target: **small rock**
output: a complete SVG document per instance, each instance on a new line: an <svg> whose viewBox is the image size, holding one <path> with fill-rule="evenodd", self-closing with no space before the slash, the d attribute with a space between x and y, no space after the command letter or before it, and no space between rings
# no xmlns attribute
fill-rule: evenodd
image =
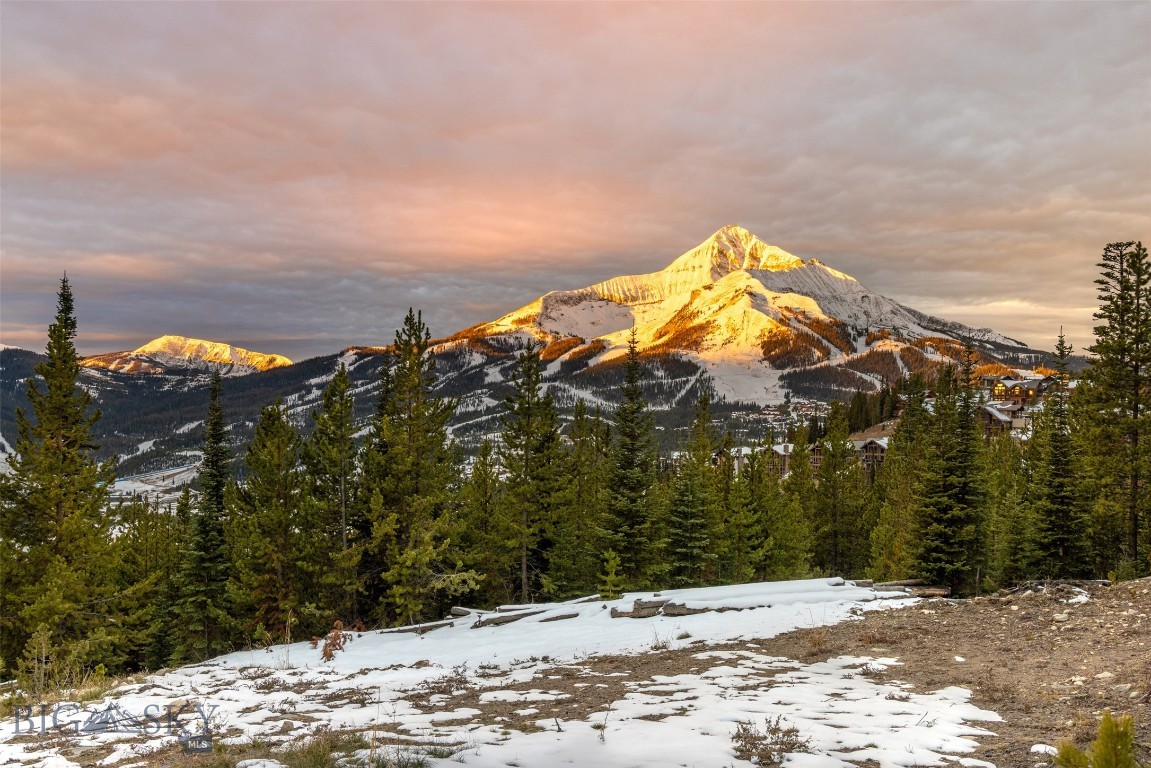
<svg viewBox="0 0 1151 768"><path fill-rule="evenodd" d="M1055 614L1052 619L1056 622L1067 622L1069 619L1069 614L1065 613L1060 614Z"/></svg>
<svg viewBox="0 0 1151 768"><path fill-rule="evenodd" d="M1129 698L1134 700L1143 697L1143 692L1139 690L1132 690L1129 694Z"/></svg>
<svg viewBox="0 0 1151 768"><path fill-rule="evenodd" d="M1109 679L1114 677L1114 673L1108 671L1104 671L1095 675L1095 679L1102 680Z"/></svg>
<svg viewBox="0 0 1151 768"><path fill-rule="evenodd" d="M1019 610L1019 606L1015 605L1011 605L1010 608L1010 610L1014 611L1018 611Z"/></svg>
<svg viewBox="0 0 1151 768"><path fill-rule="evenodd" d="M1042 743L1033 745L1030 749L1031 753L1051 755L1056 755L1058 751L1055 747Z"/></svg>
<svg viewBox="0 0 1151 768"><path fill-rule="evenodd" d="M1114 690L1120 693L1126 693L1132 688L1132 684L1120 684L1113 686L1113 690Z"/></svg>
<svg viewBox="0 0 1151 768"><path fill-rule="evenodd" d="M958 656L954 656L954 660L959 663L962 663L966 661L964 657Z"/></svg>

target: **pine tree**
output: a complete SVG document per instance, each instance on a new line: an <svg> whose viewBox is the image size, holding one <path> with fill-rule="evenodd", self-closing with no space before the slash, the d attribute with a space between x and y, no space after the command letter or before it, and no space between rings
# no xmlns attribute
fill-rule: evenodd
<svg viewBox="0 0 1151 768"><path fill-rule="evenodd" d="M1101 323L1095 327L1096 342L1089 350L1097 357L1085 376L1085 396L1092 398L1096 425L1090 465L1095 475L1097 488L1123 510L1126 533L1124 555L1132 571L1147 571L1149 564L1139 555L1151 498L1144 488L1149 453L1147 434L1151 418L1151 263L1142 242L1108 243L1100 260L1101 277L1095 281L1099 291L1100 308L1093 317Z"/></svg>
<svg viewBox="0 0 1151 768"><path fill-rule="evenodd" d="M500 477L491 442L485 439L480 448L469 477L461 489L459 526L456 535L464 555L464 564L477 574L480 586L475 597L482 606L496 606L514 601L517 584L515 535L506 516L500 513L507 508L501 501L506 488Z"/></svg>
<svg viewBox="0 0 1151 768"><path fill-rule="evenodd" d="M391 357L383 369L381 393L368 441L362 454L359 502L367 530L362 553L366 594L376 602L368 608L383 623L399 626L432 616L440 601L475 587L474 574L462 571L459 559L451 550L452 506L458 475L456 451L448 439L447 424L456 407L455 401L435 396L435 359L429 352L430 332L419 314L410 309L401 328L397 330Z"/></svg>
<svg viewBox="0 0 1151 768"><path fill-rule="evenodd" d="M320 522L307 492L300 460L301 440L279 400L263 409L244 458L244 482L234 491L228 529L232 568L231 599L236 608L234 618L243 622L246 633L279 637L290 636L293 624L300 623L305 637L331 627L332 614L316 605L323 596L320 588L328 549Z"/></svg>
<svg viewBox="0 0 1151 768"><path fill-rule="evenodd" d="M811 537L804 511L797 501L784 492L778 477L763 452L752 452L744 472L754 518L762 531L761 554L757 556L758 563L754 577L758 580L782 580L804 578L810 574L810 559ZM810 476L810 463L807 467Z"/></svg>
<svg viewBox="0 0 1151 768"><path fill-rule="evenodd" d="M113 658L117 636L109 615L114 609L115 554L110 541L111 516L107 513L107 492L115 477L112 463L97 463L91 432L100 416L89 393L78 387L79 365L74 342L78 328L68 277L61 279L55 319L48 329L47 360L36 366L36 377L28 379L26 391L34 419L18 409L16 453L11 460L11 474L0 476L0 532L3 587L0 591L0 661L13 668L32 634L43 626L41 637L55 649L78 650L92 664Z"/></svg>
<svg viewBox="0 0 1151 768"><path fill-rule="evenodd" d="M567 502L563 504L554 525L554 543L549 555L549 565L545 590L551 597L561 599L586 595L596 590L602 549L600 535L604 525L608 467L611 443L610 426L603 421L598 410L590 417L582 400L577 400L568 434L571 445L569 465L571 478Z"/></svg>
<svg viewBox="0 0 1151 768"><path fill-rule="evenodd" d="M984 457L987 486L989 552L988 579L992 584L1008 586L1033 578L1039 573L1037 567L1040 557L1040 534L1034 506L1027 499L1028 488L1036 488L1035 482L1029 478L1028 468L1038 464L1039 442L1033 437L1027 444L1027 459L1015 438L1008 433L992 437Z"/></svg>
<svg viewBox="0 0 1151 768"><path fill-rule="evenodd" d="M558 418L551 395L542 390L542 369L538 349L532 347L519 355L512 378L513 391L505 400L506 413L501 417L502 433L500 457L506 476L507 490L503 497L507 522L517 544L519 576L518 596L521 603L531 602L542 590L555 523L563 506L567 502L568 470L567 456L561 445Z"/></svg>
<svg viewBox="0 0 1151 768"><path fill-rule="evenodd" d="M1079 749L1069 742L1061 743L1053 761L1056 768L1142 768L1137 757L1137 746L1134 718L1129 714L1116 717L1109 711L1104 711L1100 724L1098 735L1087 752Z"/></svg>
<svg viewBox="0 0 1151 768"><path fill-rule="evenodd" d="M328 563L324 579L325 587L330 593L323 602L333 612L343 617L348 625L358 618L356 596L359 584L358 565L359 552L353 535L364 526L348 518L356 512L353 501L357 447L355 442L354 403L349 388L349 380L346 367L341 363L323 394L321 407L313 412L314 428L303 446L302 455L312 498L323 530L323 540L326 544Z"/></svg>
<svg viewBox="0 0 1151 768"><path fill-rule="evenodd" d="M600 577L599 592L602 600L614 600L620 597L623 587L620 572L621 563L618 554L608 548L603 557L603 566Z"/></svg>
<svg viewBox="0 0 1151 768"><path fill-rule="evenodd" d="M173 577L172 563L178 560L180 543L186 533L178 516L145 499L134 499L118 505L115 515L118 534L114 540L117 566L116 590L118 594L116 622L122 635L116 649L118 666L130 669L157 668L166 664L171 651L167 639L170 623L168 604Z"/></svg>
<svg viewBox="0 0 1151 768"><path fill-rule="evenodd" d="M718 502L714 495L713 440L711 433L709 399L706 392L700 395L690 439L684 447L675 463L672 499L668 519L668 546L670 558L670 583L673 588L696 587L704 585L709 573L713 572L717 555L711 535Z"/></svg>
<svg viewBox="0 0 1151 768"><path fill-rule="evenodd" d="M179 568L182 558L182 548L192 533L193 502L189 486L185 486L174 507L162 512L168 531L167 538L160 546L168 550L156 557L164 557L162 569L155 590L154 605L155 609L152 638L145 651L143 667L154 670L166 666L175 654L174 640L177 634L177 619L175 608L180 592ZM130 557L125 557L126 562L131 563Z"/></svg>
<svg viewBox="0 0 1151 768"><path fill-rule="evenodd" d="M1055 353L1056 384L1045 394L1043 411L1034 421L1033 439L1038 453L1033 472L1033 505L1039 526L1042 555L1042 574L1049 578L1080 578L1090 575L1086 548L1087 516L1078 481L1078 464L1074 456L1067 399L1068 363L1071 349L1060 332Z"/></svg>
<svg viewBox="0 0 1151 768"><path fill-rule="evenodd" d="M618 556L620 561L619 573L624 589L636 589L647 585L651 578L652 560L652 493L655 482L656 449L654 441L652 420L641 386L642 373L636 333L633 327L629 340L625 381L622 389L623 401L615 412L608 498L606 508L605 545Z"/></svg>
<svg viewBox="0 0 1151 768"><path fill-rule="evenodd" d="M809 557L814 543L814 534L816 514L817 491L812 463L808 428L801 426L796 430L787 465L787 472L782 485L788 515L801 521L802 528L808 532Z"/></svg>
<svg viewBox="0 0 1151 768"><path fill-rule="evenodd" d="M227 589L230 573L230 558L225 537L227 488L230 480L230 456L224 414L220 401L221 377L218 371L212 375L207 416L205 420L199 478L199 499L190 526L190 535L181 554L176 597L173 612L176 618L173 656L171 660L173 664L206 659L227 651L232 637L231 604Z"/></svg>
<svg viewBox="0 0 1151 768"><path fill-rule="evenodd" d="M768 520L758 514L753 498L753 491L746 466L742 472L735 469L734 462L721 462L718 468L720 472L732 471L733 479L724 509L724 539L720 548L719 579L721 583L739 584L755 581L771 545L766 529Z"/></svg>
<svg viewBox="0 0 1151 768"><path fill-rule="evenodd" d="M933 583L948 585L954 594L968 594L978 588L983 546L984 487L980 464L981 440L977 429L974 381L974 354L966 349L958 374L952 366L944 369L937 382L933 424L928 445L922 496L917 525L921 537L917 565L918 574Z"/></svg>
<svg viewBox="0 0 1151 768"><path fill-rule="evenodd" d="M820 462L817 477L817 493L814 506L814 564L821 571L835 575L851 576L862 572L865 562L864 543L869 532L865 527L864 516L865 477L848 436L847 411L841 402L833 402L826 424L827 436L820 443Z"/></svg>
<svg viewBox="0 0 1151 768"><path fill-rule="evenodd" d="M904 407L891 439L873 490L879 509L877 522L870 535L871 553L870 576L880 581L909 579L914 575L918 550L917 511L920 505L926 465L925 447L929 441L928 433L931 416L926 407L926 389L921 377L913 374L903 387Z"/></svg>

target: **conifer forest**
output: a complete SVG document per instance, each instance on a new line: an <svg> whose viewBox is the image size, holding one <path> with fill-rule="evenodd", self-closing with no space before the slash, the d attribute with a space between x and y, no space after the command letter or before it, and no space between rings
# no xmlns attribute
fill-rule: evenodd
<svg viewBox="0 0 1151 768"><path fill-rule="evenodd" d="M636 590L704 586L829 575L890 581L919 578L964 597L1033 579L1079 578L1123 580L1151 573L1151 263L1141 242L1107 244L1098 263L1096 327L1089 368L1072 376L1067 363L1073 350L1059 337L1050 387L1026 437L985 434L976 416L981 403L977 354L968 349L930 378L913 375L887 391L832 404L827 417L795 424L786 435L762 434L759 445L739 446L715 424L707 394L699 398L693 424L674 454L657 450L657 415L644 400L645 362L632 340L620 405L609 413L580 402L566 424L542 383L539 349L521 352L497 436L467 458L449 437L454 400L436 397L430 332L419 312L409 312L387 353L376 410L366 424L354 418L347 371L337 370L307 425L294 424L280 401L264 404L250 443L231 444L217 373L204 412L199 480L172 507L139 500L111 501L114 465L96 459L92 427L101 419L90 394L78 386L77 321L71 285L62 279L44 361L26 385L30 411L21 413L11 472L0 476L0 677L21 677L46 654L113 672L163 668L241 649L324 635L333 626L392 627L441 618L452 605L494 606ZM885 460L873 472L853 453L847 436L863 426L895 420ZM792 447L784 474L769 446L782 440Z"/></svg>

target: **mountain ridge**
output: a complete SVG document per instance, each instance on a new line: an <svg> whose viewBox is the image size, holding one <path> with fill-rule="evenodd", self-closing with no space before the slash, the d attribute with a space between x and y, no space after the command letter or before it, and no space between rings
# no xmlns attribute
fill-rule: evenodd
<svg viewBox="0 0 1151 768"><path fill-rule="evenodd" d="M281 355L255 352L224 343L175 335L163 335L133 350L81 357L80 365L89 368L97 368L132 374L165 374L185 372L207 372L218 371L224 375L243 375L291 365L292 361Z"/></svg>
<svg viewBox="0 0 1151 768"><path fill-rule="evenodd" d="M581 289L550 292L510 313L431 342L437 373L434 392L457 402L450 433L464 451L475 451L484 440L498 437L506 397L511 394L517 354L537 344L544 367L543 382L565 421L578 401L609 414L619 403L628 335L636 327L645 369L642 386L651 409L658 414L660 447L671 450L692 419L696 400L705 392L712 398L714 416L741 441L754 442L818 411L832 399L847 401L858 391L873 392L914 372L929 377L942 365L953 363L968 344L980 354L980 363L1001 363L1023 371L1051 358L989 329L977 329L928 315L868 290L852 277L814 259L803 260L737 227L725 227L657 272L611 278ZM187 359L164 361L154 347L149 354L129 359L126 353L89 357L80 383L94 394L103 413L97 438L105 455L119 455L124 473L186 465L198 450L211 366L189 367ZM307 432L325 387L341 364L348 369L358 429L364 428L375 409L382 371L392 350L386 345L358 346L267 370L240 370L229 353L223 399L232 438L240 445L250 437L262 407L280 398L295 426ZM16 349L0 350L0 432L10 439L17 434L16 408L29 408L23 392L41 355ZM93 359L119 357L125 365L92 365ZM143 363L155 366L154 375L142 375Z"/></svg>
<svg viewBox="0 0 1151 768"><path fill-rule="evenodd" d="M563 357L590 357L590 365L620 357L634 328L641 353L679 353L706 368L721 396L763 405L783 400L784 372L830 364L844 365L859 357L893 355L885 366L904 375L920 363L922 340L934 338L980 347L986 352L1027 350L1024 344L987 328L976 329L924 313L866 289L853 277L813 259L805 261L736 225L728 225L657 272L615 277L580 289L551 292L493 321L474 326L444 340L449 343L503 340L508 343L565 344ZM858 369L848 378L860 378L859 388L868 389L883 382Z"/></svg>

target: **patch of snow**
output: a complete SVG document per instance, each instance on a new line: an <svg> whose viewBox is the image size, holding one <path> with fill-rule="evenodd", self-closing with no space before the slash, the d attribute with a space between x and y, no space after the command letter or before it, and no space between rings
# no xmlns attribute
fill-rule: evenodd
<svg viewBox="0 0 1151 768"><path fill-rule="evenodd" d="M867 759L886 765L936 764L975 748L971 737L987 733L969 723L998 717L969 704L970 692L954 687L918 694L900 683L875 681L865 671L899 663L894 658L840 657L812 664L760 654L752 644L735 651L698 651L698 668L684 674L623 680L627 693L589 716L565 717L573 694L548 689L546 672L559 665L579 668L595 655L649 654L694 643L770 637L789 630L838 623L863 611L915 602L898 593L882 593L837 579L810 580L629 594L615 601L577 601L501 607L498 612L476 611L422 634L386 630L357 634L327 663L309 642L241 652L159 674L110 692L108 701L130 713L183 701L214 709L212 721L244 734L216 739L226 743L257 739L274 743L296 741L323 728L385 731L393 741L466 745L466 754L430 760L433 765L450 768L464 758L469 766L564 765L615 767L733 763L732 734L741 720L759 724L778 715L810 741L811 754L788 754L786 765L847 768ZM0 760L65 766L73 749L112 745L111 765L139 758L142 750L174 743L170 735L144 741L122 733L77 733L47 743L17 739L12 719L0 722ZM447 677L481 689L480 702L532 702L520 715L540 715L535 733L511 730L472 707L451 707L451 697L437 693L431 710L412 701ZM613 612L629 612L638 598L709 610L702 614L612 618ZM502 625L484 624L485 619L521 612L525 617ZM80 711L61 719L79 723L89 715ZM531 681L542 685L526 691L508 687ZM197 726L194 715L180 725Z"/></svg>

